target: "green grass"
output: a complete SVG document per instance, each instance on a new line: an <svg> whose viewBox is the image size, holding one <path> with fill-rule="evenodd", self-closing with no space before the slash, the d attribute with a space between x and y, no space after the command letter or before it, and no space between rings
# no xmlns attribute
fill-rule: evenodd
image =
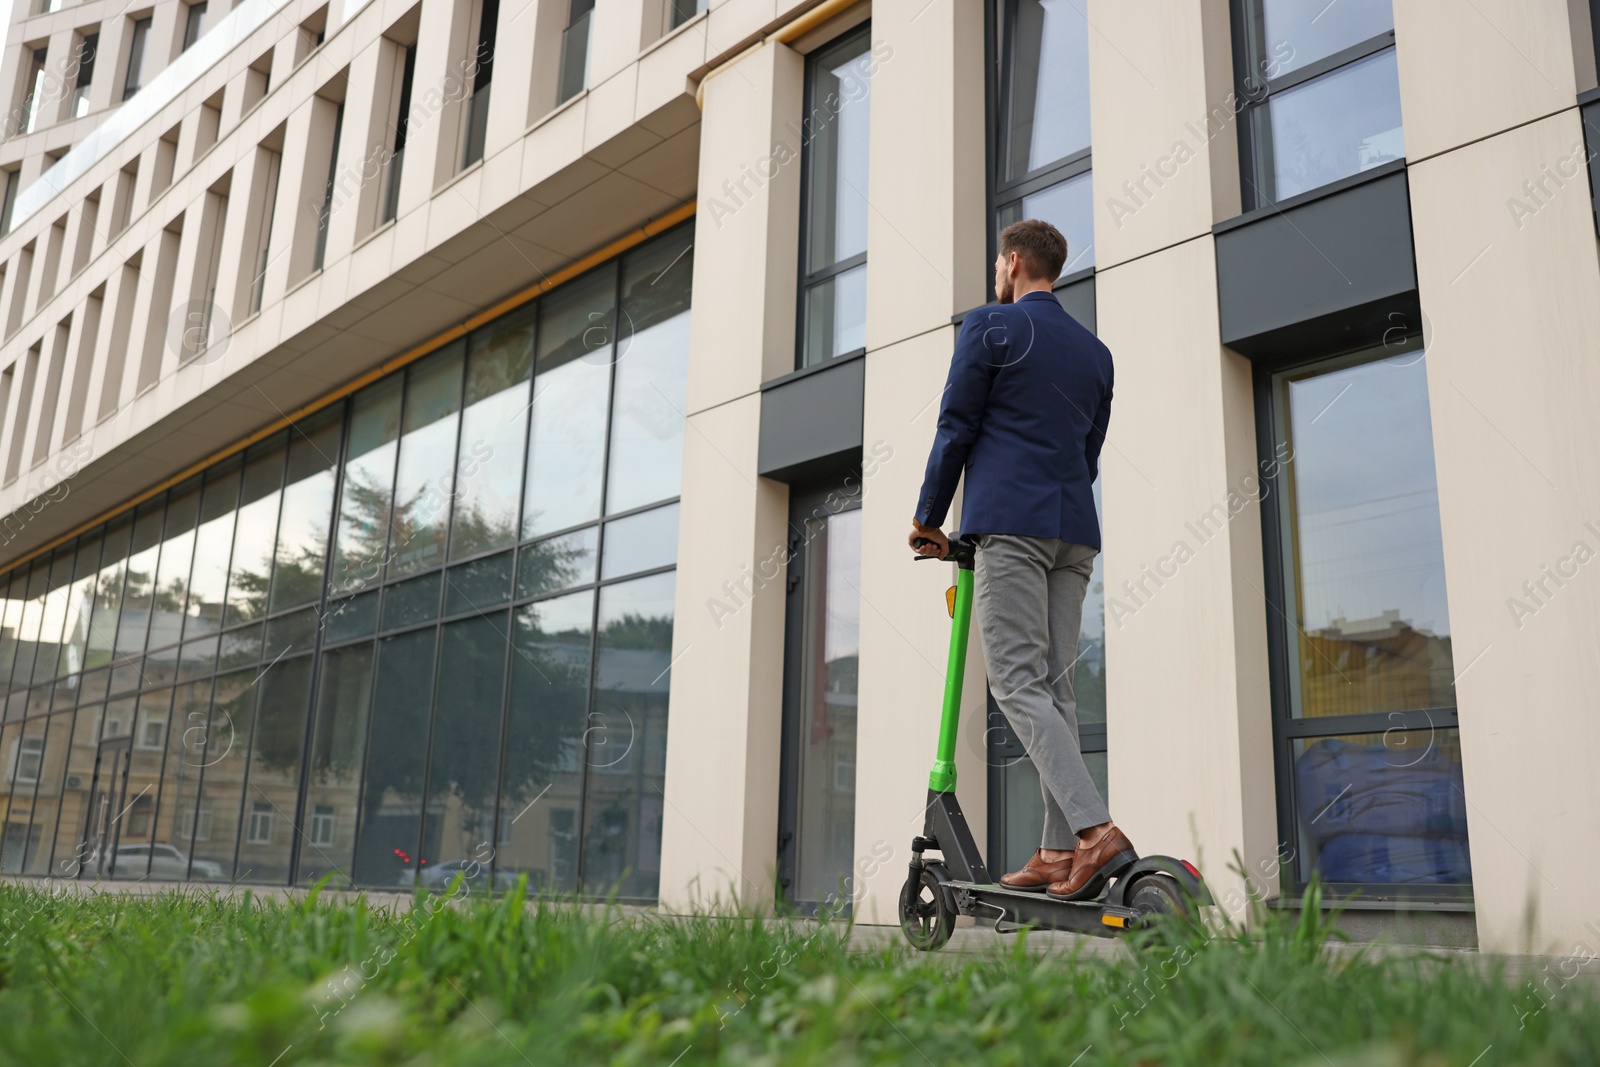
<svg viewBox="0 0 1600 1067"><path fill-rule="evenodd" d="M843 924L674 918L525 901L518 895L393 915L329 897L291 905L190 893L145 897L46 893L28 886L0 885L0 1062L56 1065L537 1064L931 1064L935 1065L1266 1064L1487 1067L1593 1063L1600 1050L1600 1007L1586 982L1546 982L1542 998L1487 968L1443 960L1367 956L1327 962L1316 908L1297 919L1265 919L1252 937L1232 928L1212 937L1177 930L1140 934L1132 957L1111 961L1025 951L1018 937L985 956L919 955L903 948L855 949Z"/></svg>

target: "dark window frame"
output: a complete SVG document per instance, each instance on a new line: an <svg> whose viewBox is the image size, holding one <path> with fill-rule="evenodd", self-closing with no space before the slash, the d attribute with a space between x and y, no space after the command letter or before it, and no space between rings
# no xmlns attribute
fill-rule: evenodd
<svg viewBox="0 0 1600 1067"><path fill-rule="evenodd" d="M1329 371L1384 359L1381 351L1423 345L1420 331L1379 347L1367 344L1317 353L1291 353L1277 359L1253 361L1257 456L1261 467L1263 576L1271 703L1273 766L1277 811L1280 900L1298 899L1310 883L1298 875L1299 838L1297 786L1294 765L1295 740L1409 729L1459 729L1458 707L1369 712L1306 719L1295 717L1290 678L1296 666L1287 629L1293 624L1286 523L1282 510L1288 500L1282 467L1276 464L1277 448L1283 434L1275 387L1276 377L1286 372L1323 366ZM1325 898L1448 910L1473 901L1473 885L1430 884L1413 887L1394 883L1323 882Z"/></svg>
<svg viewBox="0 0 1600 1067"><path fill-rule="evenodd" d="M1272 96L1307 83L1395 47L1395 33L1393 28L1279 76L1270 75L1271 61L1260 0L1230 0L1230 12L1237 134L1241 187L1241 214L1280 204L1273 177L1270 123L1265 121ZM1282 200L1313 196L1324 187L1316 187Z"/></svg>
<svg viewBox="0 0 1600 1067"><path fill-rule="evenodd" d="M1092 145L1016 178L1006 177L1009 129L1007 118L1010 105L1012 56L1010 50L1014 40L1003 33L1004 23L1018 0L987 0L984 6L986 77L985 133L987 205L986 245L990 264L998 257L999 220L1005 210L1020 206L1022 199L1093 172ZM1053 291L1058 292L1066 286L1094 276L1096 267L1091 266L1064 274L1054 282ZM991 301L995 296L990 276L986 281L986 292Z"/></svg>
<svg viewBox="0 0 1600 1067"><path fill-rule="evenodd" d="M871 248L813 271L808 269L811 250L809 243L814 208L811 202L811 137L802 137L800 166L799 256L797 266L797 286L794 364L791 373L833 364L865 352L864 348L848 350L812 364L806 362L809 340L808 296L812 290L851 270L866 265ZM811 50L803 57L805 64L802 94L802 127L814 110L814 73L817 57L856 38L864 38L871 53L871 18Z"/></svg>
<svg viewBox="0 0 1600 1067"><path fill-rule="evenodd" d="M862 508L862 473L859 463L850 463L791 487L786 529L785 614L780 732L780 759L774 900L779 907L798 915L848 918L853 912L853 899L846 898L824 909L825 901L794 901L787 891L798 873L797 808L800 766L799 732L802 725L802 676L808 665L805 661L807 613L805 599L806 568L810 565L808 519L826 519ZM856 766L860 767L859 743Z"/></svg>

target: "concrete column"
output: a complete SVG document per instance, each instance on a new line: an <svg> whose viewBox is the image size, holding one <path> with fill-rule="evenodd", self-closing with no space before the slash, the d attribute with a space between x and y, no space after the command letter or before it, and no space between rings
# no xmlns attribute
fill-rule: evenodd
<svg viewBox="0 0 1600 1067"><path fill-rule="evenodd" d="M287 126L275 208L273 215L270 247L275 250L265 278L268 292L281 295L311 273L321 204L325 193L337 108L337 104L314 96L291 113Z"/></svg>
<svg viewBox="0 0 1600 1067"><path fill-rule="evenodd" d="M106 19L101 24L95 75L89 94L90 113L94 114L121 103L126 66L124 52L131 34L132 20L121 14Z"/></svg>
<svg viewBox="0 0 1600 1067"><path fill-rule="evenodd" d="M1411 168L1411 190L1455 669L1479 947L1495 951L1574 953L1595 941L1592 885L1600 873L1600 856L1583 844L1600 837L1600 787L1592 771L1600 757L1600 669L1594 654L1600 633L1600 475L1600 386L1593 374L1591 353L1600 347L1600 283L1579 116L1571 109L1437 156Z"/></svg>
<svg viewBox="0 0 1600 1067"><path fill-rule="evenodd" d="M1096 264L1102 269L1209 232L1213 223L1237 215L1240 206L1236 116L1227 0L1206 0L1168 13L1155 33L1144 8L1110 0L1089 0L1089 52Z"/></svg>
<svg viewBox="0 0 1600 1067"><path fill-rule="evenodd" d="M181 51L182 35L188 7L181 3L157 3L152 10L152 23L148 40L148 48L143 75L144 84L148 85L151 79L166 68Z"/></svg>
<svg viewBox="0 0 1600 1067"><path fill-rule="evenodd" d="M24 475L46 458L50 439L54 431L63 370L69 350L70 323L64 321L47 333L40 341L41 357L37 383L26 423L26 435L23 441L21 470ZM23 497L30 497L38 490L30 484Z"/></svg>
<svg viewBox="0 0 1600 1067"><path fill-rule="evenodd" d="M91 294L73 317L63 370L58 410L49 446L49 453L58 452L67 442L81 435L103 302L101 295Z"/></svg>
<svg viewBox="0 0 1600 1067"><path fill-rule="evenodd" d="M1110 433L1101 459L1105 554L1108 766L1111 813L1142 851L1196 858L1221 905L1241 919L1243 885L1228 869L1238 851L1254 888L1269 897L1277 891L1278 843L1260 517L1251 365L1244 358L1219 347L1214 245L1209 235L1097 274L1098 332L1117 358L1117 379ZM1150 789L1150 767L1161 767L1161 788ZM1150 315L1152 293L1162 293L1160 315Z"/></svg>
<svg viewBox="0 0 1600 1067"><path fill-rule="evenodd" d="M800 57L783 46L767 46L707 84L700 154L700 187L705 194L698 216L681 525L696 534L680 543L662 847L661 900L666 909L738 901L762 909L774 899L787 537L787 487L756 476L761 382L792 367L798 170L791 166L732 207L708 195L750 163L768 156L785 120L798 113L803 71ZM747 264L740 272L727 272L729 261Z"/></svg>
<svg viewBox="0 0 1600 1067"><path fill-rule="evenodd" d="M504 148L521 140L529 124L530 94L534 75L535 37L539 22L538 0L515 0L511 3L503 3L500 9L492 95L486 135L485 157L491 157Z"/></svg>
<svg viewBox="0 0 1600 1067"><path fill-rule="evenodd" d="M4 276L4 283L0 290L0 315L4 316L4 337L8 341L25 320L26 299L31 285L36 253L36 241L24 246L11 260Z"/></svg>
<svg viewBox="0 0 1600 1067"><path fill-rule="evenodd" d="M131 331L127 334L126 363L122 382L120 407L125 406L160 379L164 361L170 353L167 342L176 270L182 235L166 228L157 232L144 248L137 295L133 308Z"/></svg>
<svg viewBox="0 0 1600 1067"><path fill-rule="evenodd" d="M326 258L331 261L348 254L357 242L375 228L384 184L391 135L388 122L398 81L394 76L401 53L398 46L381 37L351 60L340 140L340 158L337 163Z"/></svg>
<svg viewBox="0 0 1600 1067"><path fill-rule="evenodd" d="M56 124L68 115L67 103L75 77L76 65L74 54L75 30L69 27L56 30L50 35L47 47L45 86L45 101L39 112L39 129Z"/></svg>
<svg viewBox="0 0 1600 1067"><path fill-rule="evenodd" d="M104 324L96 339L85 403L84 432L88 432L97 424L113 415L122 405L122 380L134 377L128 373L128 339L131 331L140 273L135 267L126 264L111 273L106 286L102 314Z"/></svg>
<svg viewBox="0 0 1600 1067"><path fill-rule="evenodd" d="M432 191L459 171L463 107L470 85L466 64L474 40L469 42L467 0L423 0L412 95L413 112L420 118L419 105L428 118L411 127L408 137L400 206L401 214L430 198Z"/></svg>
<svg viewBox="0 0 1600 1067"><path fill-rule="evenodd" d="M943 591L955 581L952 565L915 563L905 542L937 422L940 399L955 337L951 314L983 302L987 276L983 101L970 87L983 84L982 7L971 4L938 4L920 13L914 5L874 10L869 183L867 360L863 430L863 486L857 764L856 801L857 921L894 924L912 836L922 833L930 767L935 755L950 633ZM981 849L987 842L987 773L984 658L975 624L968 656L957 767L962 807ZM958 529L959 508L953 508L948 530Z"/></svg>
<svg viewBox="0 0 1600 1067"><path fill-rule="evenodd" d="M159 378L165 378L176 373L180 365L199 354L195 336L188 332L200 328L211 313L205 303L206 276L217 227L221 225L224 205L221 197L208 191L190 204L184 214L184 223L170 286L170 310L162 320L165 327L160 355Z"/></svg>
<svg viewBox="0 0 1600 1067"><path fill-rule="evenodd" d="M253 283L258 269L259 244L263 229L270 225L269 213L274 209L267 195L267 187L270 182L274 153L259 147L243 155L233 169L216 292L214 302L219 311L229 316L233 325L242 322L251 315L250 303Z"/></svg>

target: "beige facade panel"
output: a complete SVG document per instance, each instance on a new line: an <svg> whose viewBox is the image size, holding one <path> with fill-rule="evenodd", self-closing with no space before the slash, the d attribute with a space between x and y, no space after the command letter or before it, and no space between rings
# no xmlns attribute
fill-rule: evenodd
<svg viewBox="0 0 1600 1067"><path fill-rule="evenodd" d="M1600 386L1592 356L1600 345L1600 278L1590 197L1582 167L1583 135L1577 111L1572 110L1426 161L1409 173L1446 570L1480 946L1501 951L1564 951L1592 937L1593 892L1600 861L1588 843L1600 838L1600 788L1592 769L1600 762L1600 665L1600 585L1591 563L1600 551L1600 437L1594 413ZM1575 174L1559 185L1547 176Z"/></svg>
<svg viewBox="0 0 1600 1067"><path fill-rule="evenodd" d="M662 841L660 897L664 907L732 909L736 903L763 911L774 898L783 669L784 592L787 563L787 487L756 475L760 401L753 394L689 416L685 444L675 614Z"/></svg>
<svg viewBox="0 0 1600 1067"><path fill-rule="evenodd" d="M905 542L937 424L939 406L956 332L947 326L867 354L863 428L861 586L858 704L854 894L858 921L895 924L898 894L906 875L911 838L923 832L929 773L936 752L952 622L946 613L945 590L955 582L954 565L915 561ZM958 791L966 817L981 849L987 840L987 731L982 643L974 621L965 678L960 739L957 746ZM952 535L959 527L959 497L945 528Z"/></svg>
<svg viewBox="0 0 1600 1067"><path fill-rule="evenodd" d="M1571 107L1580 84L1575 64L1571 14L1567 0L1476 0L1467 6L1449 0L1404 0L1394 5L1395 34L1407 159L1420 160Z"/></svg>
<svg viewBox="0 0 1600 1067"><path fill-rule="evenodd" d="M1238 917L1243 883L1227 869L1238 852L1256 889L1274 896L1278 867L1259 505L1261 471L1256 460L1251 369L1245 358L1219 347L1214 244L1208 235L1097 274L1098 333L1114 353L1117 371L1112 419L1102 458L1106 624L1108 774L1112 815L1143 853L1191 856L1201 863L1214 893ZM1160 314L1151 314L1152 294L1160 294Z"/></svg>
<svg viewBox="0 0 1600 1067"><path fill-rule="evenodd" d="M1210 231L1213 223L1238 213L1237 103L1234 91L1227 0L1178 5L1156 20L1143 5L1097 0L1089 5L1090 108L1093 133L1095 260L1101 270Z"/></svg>

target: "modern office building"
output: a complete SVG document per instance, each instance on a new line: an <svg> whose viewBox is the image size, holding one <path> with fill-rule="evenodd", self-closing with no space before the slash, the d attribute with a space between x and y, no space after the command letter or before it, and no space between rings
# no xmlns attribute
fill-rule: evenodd
<svg viewBox="0 0 1600 1067"><path fill-rule="evenodd" d="M947 566L913 565L904 544L957 327L986 302L997 229L1018 217L1050 218L1072 245L1058 298L1113 349L1119 374L1100 484L1104 536L1075 673L1083 743L1118 821L1143 849L1198 857L1225 908L1252 891L1288 907L1313 876L1378 916L1414 915L1488 948L1578 953L1599 943L1589 889L1600 876L1600 419L1600 257L1584 109L1600 108L1589 5L1551 0L1116 3L1111 0L257 0L17 2L5 49L0 341L0 873L51 878L396 887L511 883L681 907L849 902L860 921L890 923L926 792L945 668ZM997 870L1018 864L1038 841L1039 780L985 690L975 641L959 762L963 804Z"/></svg>

